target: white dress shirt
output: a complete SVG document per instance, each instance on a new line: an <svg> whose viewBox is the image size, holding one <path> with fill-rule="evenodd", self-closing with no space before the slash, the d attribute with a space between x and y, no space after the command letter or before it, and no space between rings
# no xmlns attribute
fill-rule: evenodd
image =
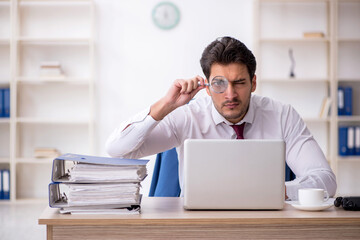
<svg viewBox="0 0 360 240"><path fill-rule="evenodd" d="M184 143L185 139L236 139L236 134L231 125L215 108L210 96L204 96L193 100L188 104L178 108L169 114L161 121L154 120L149 114L150 108L138 114L131 119L121 124L109 137L106 144L107 153L112 157L139 158L158 153L176 147L179 161L179 176L180 186L183 186ZM292 181L286 182L286 188L287 196L292 200L297 200L297 189L313 187L326 189L331 197L336 193L336 179L322 151L297 112L289 105L283 104L268 98L252 94L248 111L244 118L238 124L245 122L244 139L283 139L286 144L286 162L298 178Z"/></svg>

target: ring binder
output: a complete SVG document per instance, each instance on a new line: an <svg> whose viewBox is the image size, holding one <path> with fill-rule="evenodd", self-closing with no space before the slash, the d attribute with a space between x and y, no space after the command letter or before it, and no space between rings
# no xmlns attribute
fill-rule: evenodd
<svg viewBox="0 0 360 240"><path fill-rule="evenodd" d="M7 200L11 199L10 198L10 170L6 169L2 169L4 170L0 170L0 199Z"/></svg>
<svg viewBox="0 0 360 240"><path fill-rule="evenodd" d="M4 199L3 198L3 190L2 175L2 171L0 168L0 200Z"/></svg>

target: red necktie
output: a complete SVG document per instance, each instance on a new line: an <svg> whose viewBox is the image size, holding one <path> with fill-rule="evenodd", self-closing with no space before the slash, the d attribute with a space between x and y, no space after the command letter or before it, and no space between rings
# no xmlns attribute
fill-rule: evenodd
<svg viewBox="0 0 360 240"><path fill-rule="evenodd" d="M244 139L243 133L244 129L245 123L240 124L242 125L230 125L234 130L237 136L237 139Z"/></svg>

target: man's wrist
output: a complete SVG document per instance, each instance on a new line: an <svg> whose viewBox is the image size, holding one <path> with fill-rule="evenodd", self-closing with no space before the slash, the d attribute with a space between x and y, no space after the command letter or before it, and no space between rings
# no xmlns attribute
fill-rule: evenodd
<svg viewBox="0 0 360 240"><path fill-rule="evenodd" d="M164 99L161 99L158 101L150 107L150 112L149 114L154 120L159 121L161 120L167 115L175 109L171 104L167 103Z"/></svg>

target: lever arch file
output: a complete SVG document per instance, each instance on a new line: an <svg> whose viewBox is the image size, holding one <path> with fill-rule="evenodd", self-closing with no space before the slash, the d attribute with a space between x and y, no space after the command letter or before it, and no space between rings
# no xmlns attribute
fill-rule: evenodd
<svg viewBox="0 0 360 240"><path fill-rule="evenodd" d="M112 192L111 196L106 196L106 191L101 191L106 184L85 184L86 185L90 185L94 187L93 191L88 193L93 197L85 196L80 196L81 200L75 201L70 201L69 187L73 186L80 187L84 184L77 184L55 183L49 183L49 206L55 208L81 209L88 208L106 208L104 209L113 208L119 208L135 206L140 205L141 199L141 195L139 194L139 190L140 184L136 184L131 192L132 193L125 193L120 190L116 192ZM100 191L96 191L97 188Z"/></svg>
<svg viewBox="0 0 360 240"><path fill-rule="evenodd" d="M2 171L0 168L0 200L4 199L3 198L3 186L2 175Z"/></svg>
<svg viewBox="0 0 360 240"><path fill-rule="evenodd" d="M0 199L7 200L11 199L10 198L10 170L6 169L0 169Z"/></svg>
<svg viewBox="0 0 360 240"><path fill-rule="evenodd" d="M53 160L52 177L52 182L75 182L79 183L83 182L87 183L92 182L134 182L132 181L140 182L147 176L146 169L146 165L149 160L131 159L101 157L73 154L68 153L56 158ZM87 179L71 180L71 173L70 168L79 163L88 164L87 167L90 168L94 168L93 172L101 172L101 167L107 166L107 174L100 176L100 179L96 179L96 173L92 174L92 176L95 176L94 179ZM116 169L123 175L119 175L120 177L125 174L129 172L133 172L136 168L138 174L139 172L137 179L133 179L128 175L128 179L126 179L126 175L123 179L115 179L117 180L110 179L111 174L116 174ZM108 166L113 166L110 170Z"/></svg>
<svg viewBox="0 0 360 240"><path fill-rule="evenodd" d="M9 200L10 198L10 170L6 169L7 170L2 170L2 176L3 180L2 178L3 188L3 199L5 199Z"/></svg>

